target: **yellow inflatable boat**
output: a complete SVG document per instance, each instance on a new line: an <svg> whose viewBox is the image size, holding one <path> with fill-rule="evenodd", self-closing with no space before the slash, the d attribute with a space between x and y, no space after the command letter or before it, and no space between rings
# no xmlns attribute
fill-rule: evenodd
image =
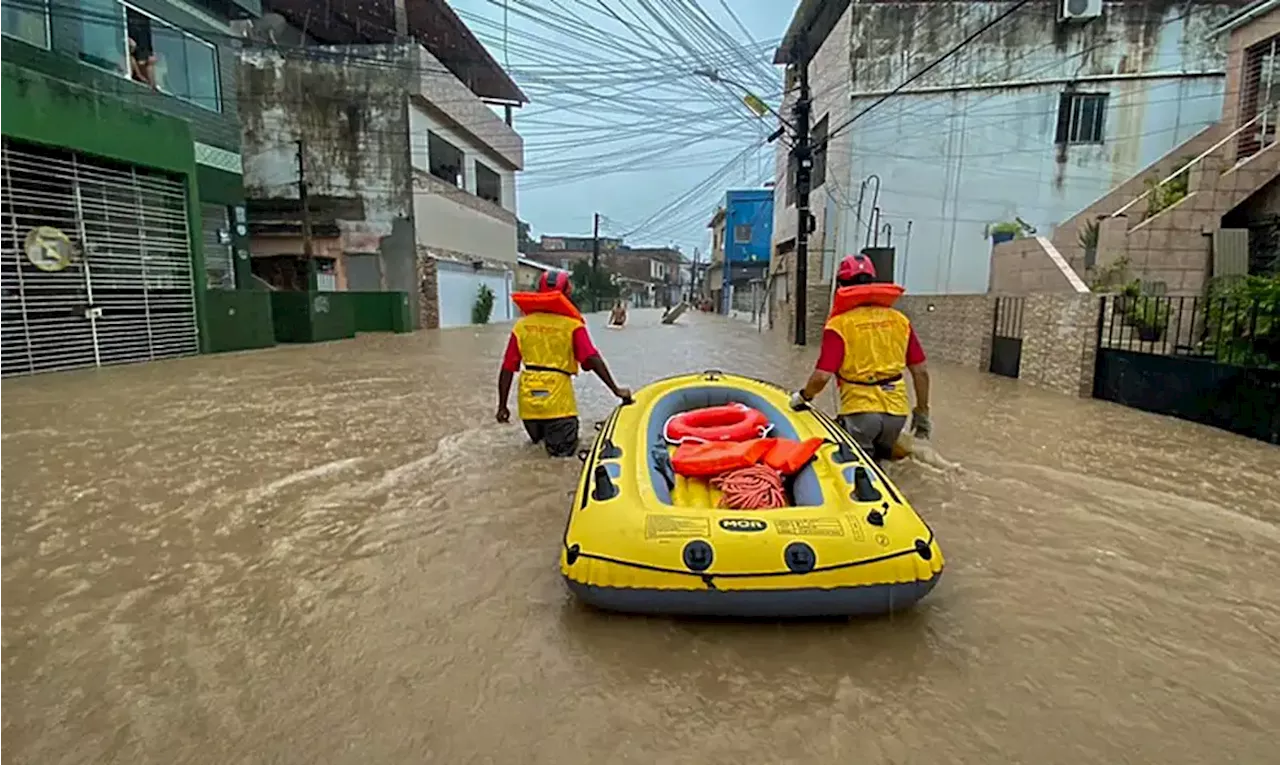
<svg viewBox="0 0 1280 765"><path fill-rule="evenodd" d="M634 393L633 403L619 406L601 426L592 447L579 454L585 463L564 534L560 565L570 590L585 603L607 610L638 613L745 617L804 617L878 614L908 608L932 590L945 564L930 527L915 513L902 494L831 418L816 410L794 412L788 407L789 392L770 383L713 371L660 380ZM671 448L662 436L665 421L683 411L737 402L763 412L773 425L771 436L801 440L818 436L827 440L811 462L788 482L789 508L739 511L718 508L719 493L705 481L676 475L670 466Z"/></svg>

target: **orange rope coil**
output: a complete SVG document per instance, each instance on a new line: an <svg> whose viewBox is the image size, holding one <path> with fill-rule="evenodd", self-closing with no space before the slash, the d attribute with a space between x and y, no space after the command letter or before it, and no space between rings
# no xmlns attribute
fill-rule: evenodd
<svg viewBox="0 0 1280 765"><path fill-rule="evenodd" d="M779 472L765 465L755 465L730 471L711 479L712 486L722 491L722 496L719 504L721 508L740 510L757 510L782 508L789 505Z"/></svg>

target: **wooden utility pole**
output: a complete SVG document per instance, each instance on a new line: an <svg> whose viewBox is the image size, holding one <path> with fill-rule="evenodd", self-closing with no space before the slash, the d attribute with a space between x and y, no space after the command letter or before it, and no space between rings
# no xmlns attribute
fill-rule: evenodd
<svg viewBox="0 0 1280 765"><path fill-rule="evenodd" d="M812 147L810 143L810 116L811 98L808 75L808 57L804 55L798 63L798 96L793 108L796 135L792 155L796 162L795 174L797 218L796 247L796 290L795 345L806 346L807 285L809 242L812 218L810 212L810 194L812 163Z"/></svg>
<svg viewBox="0 0 1280 765"><path fill-rule="evenodd" d="M593 220L593 241L592 254L591 289L593 310L596 311L600 310L599 303L599 287L600 283L599 264L600 249L599 232L600 215L595 212Z"/></svg>
<svg viewBox="0 0 1280 765"><path fill-rule="evenodd" d="M303 253L308 262L308 269L313 255L312 244L312 232L308 188L306 177L305 154L305 141L300 139L296 142L298 147L297 153L299 201L302 221Z"/></svg>

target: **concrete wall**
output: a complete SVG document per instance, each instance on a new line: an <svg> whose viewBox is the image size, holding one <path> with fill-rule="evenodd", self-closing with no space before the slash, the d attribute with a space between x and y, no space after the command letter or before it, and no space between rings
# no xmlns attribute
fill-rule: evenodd
<svg viewBox="0 0 1280 765"><path fill-rule="evenodd" d="M448 251L452 256L515 264L519 254L516 248L517 221L512 213L424 172L415 170L413 204L418 245L437 252Z"/></svg>
<svg viewBox="0 0 1280 765"><path fill-rule="evenodd" d="M411 156L406 136L409 124L406 94L413 72L403 65L404 51L394 46L361 46L359 57L347 59L343 48L328 49L332 55L287 58L270 49L247 48L241 53L240 90L246 193L252 199L298 199L298 139L305 141L306 172L313 209L323 210L326 204L358 199L361 217L333 219L341 233L340 252L378 253L385 289L410 293L412 315L419 315L415 246ZM370 65L369 58L385 63L379 66Z"/></svg>
<svg viewBox="0 0 1280 765"><path fill-rule="evenodd" d="M1101 297L1091 294L1043 294L1023 297L1022 318L1022 351L1019 380L1035 386L1072 396L1091 396L1096 351L1098 313ZM996 297L983 294L975 295L906 296L897 304L910 318L928 358L987 371L990 359Z"/></svg>
<svg viewBox="0 0 1280 765"><path fill-rule="evenodd" d="M1020 11L1018 23L1001 24L834 139L829 148L826 183L812 195L819 247L846 253L862 245L874 187L869 188L861 217L857 210L860 185L871 174L879 175L882 222L891 222L902 261L906 221L912 221L911 249L898 278L914 293L974 293L988 287L990 243L985 237L987 225L1020 217L1043 235L1217 120L1221 112L1225 58L1208 30L1241 3L1230 0L1203 0L1186 5L1134 0L1106 3L1103 17L1083 25L1058 25L1055 3L1036 3ZM851 4L811 64L815 122L827 115L832 130L945 51L958 39L1007 9L1007 2L938 3L880 2ZM1055 146L1058 101L1071 81L1080 91L1109 93L1102 144ZM794 237L794 209L786 206L785 147L779 148L774 241ZM811 256L810 273L821 273L830 265Z"/></svg>
<svg viewBox="0 0 1280 765"><path fill-rule="evenodd" d="M413 93L444 115L459 131L467 134L469 143L483 147L502 162L508 170L521 170L524 164L523 142L521 136L501 119L465 85L455 77L425 48L414 45L408 55L410 70L417 75L413 81ZM363 46L377 48L383 46Z"/></svg>

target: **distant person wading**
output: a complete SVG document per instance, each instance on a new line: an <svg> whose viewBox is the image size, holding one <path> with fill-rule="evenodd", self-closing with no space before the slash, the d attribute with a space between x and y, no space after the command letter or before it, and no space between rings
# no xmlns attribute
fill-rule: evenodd
<svg viewBox="0 0 1280 765"><path fill-rule="evenodd" d="M510 414L507 404L514 375L520 373L518 397L519 415L533 443L543 443L548 454L557 458L574 455L579 439L579 421L572 378L581 367L593 371L620 400L629 401L631 391L616 384L605 362L591 341L581 314L568 298L571 288L568 274L547 272L540 277L538 292L514 293L512 299L524 314L514 325L506 350L498 380L498 403L496 418L499 423L509 422Z"/></svg>

